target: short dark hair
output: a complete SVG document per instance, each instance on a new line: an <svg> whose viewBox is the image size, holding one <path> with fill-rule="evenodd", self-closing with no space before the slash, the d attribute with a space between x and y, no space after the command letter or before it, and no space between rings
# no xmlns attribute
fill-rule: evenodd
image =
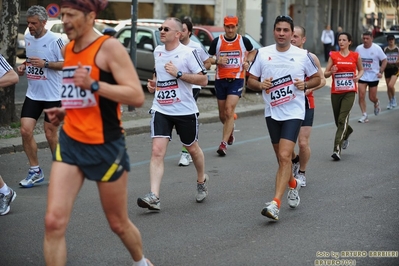
<svg viewBox="0 0 399 266"><path fill-rule="evenodd" d="M368 31L365 32L361 35L365 36L368 36L373 37L372 32Z"/></svg>
<svg viewBox="0 0 399 266"><path fill-rule="evenodd" d="M388 34L386 38L388 39L386 40L395 40L395 36L392 34Z"/></svg>
<svg viewBox="0 0 399 266"><path fill-rule="evenodd" d="M350 34L346 32L342 32L338 34L337 38L338 40L340 36L343 35L347 36L349 42L350 41L351 43L352 40L352 38L351 34Z"/></svg>
<svg viewBox="0 0 399 266"><path fill-rule="evenodd" d="M280 15L276 17L274 24L274 29L276 28L276 24L280 22L285 22L289 23L292 31L294 31L294 24L292 18L289 16L284 15Z"/></svg>
<svg viewBox="0 0 399 266"><path fill-rule="evenodd" d="M191 37L192 33L193 25L190 19L186 18L184 18L181 22L182 24L186 24L188 31L190 32L189 36Z"/></svg>

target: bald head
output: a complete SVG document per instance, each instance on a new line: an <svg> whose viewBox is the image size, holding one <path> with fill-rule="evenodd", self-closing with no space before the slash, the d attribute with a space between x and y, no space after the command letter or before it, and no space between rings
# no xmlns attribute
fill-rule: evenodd
<svg viewBox="0 0 399 266"><path fill-rule="evenodd" d="M296 46L300 48L303 48L303 45L306 41L306 29L301 26L295 26L294 28L294 32L291 40L291 44Z"/></svg>

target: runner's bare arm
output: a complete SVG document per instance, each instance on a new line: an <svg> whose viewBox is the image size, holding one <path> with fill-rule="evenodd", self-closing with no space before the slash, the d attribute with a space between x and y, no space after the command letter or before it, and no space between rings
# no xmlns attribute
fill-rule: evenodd
<svg viewBox="0 0 399 266"><path fill-rule="evenodd" d="M141 83L129 55L120 42L114 38L109 38L104 42L95 59L97 65L103 70L112 73L117 84L111 84L100 81L99 84L99 90L95 93L112 100L124 104L140 107L144 102L144 94ZM85 85L84 89L89 89L94 80L90 78L88 82Z"/></svg>
<svg viewBox="0 0 399 266"><path fill-rule="evenodd" d="M320 62L318 58L315 54L311 53L310 53L315 63L318 68L318 72L320 76L321 80L320 84L318 86L314 87L310 87L308 83L308 90L309 92L317 90L325 86L326 82L326 80L323 73Z"/></svg>

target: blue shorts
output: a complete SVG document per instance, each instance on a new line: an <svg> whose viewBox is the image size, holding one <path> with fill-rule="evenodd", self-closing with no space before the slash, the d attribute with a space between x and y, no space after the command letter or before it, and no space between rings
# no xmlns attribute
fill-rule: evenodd
<svg viewBox="0 0 399 266"><path fill-rule="evenodd" d="M216 79L215 82L216 98L219 100L226 100L228 95L236 95L240 97L241 97L242 92L244 84L244 79Z"/></svg>
<svg viewBox="0 0 399 266"><path fill-rule="evenodd" d="M314 118L314 108L310 108L312 109L306 109L305 113L305 117L303 123L302 121L302 126L308 126L312 127Z"/></svg>
<svg viewBox="0 0 399 266"><path fill-rule="evenodd" d="M266 122L272 144L278 144L281 138L282 139L286 139L296 143L299 133L303 120L297 119L292 119L283 121L279 121L275 120L270 117L266 117Z"/></svg>
<svg viewBox="0 0 399 266"><path fill-rule="evenodd" d="M123 136L116 140L102 144L87 144L79 142L71 138L61 129L59 135L59 142L53 155L53 161L63 162L64 163L77 166L83 173L86 178L94 181L109 182L117 180L125 171L130 171L130 166L129 157L126 150L125 137Z"/></svg>

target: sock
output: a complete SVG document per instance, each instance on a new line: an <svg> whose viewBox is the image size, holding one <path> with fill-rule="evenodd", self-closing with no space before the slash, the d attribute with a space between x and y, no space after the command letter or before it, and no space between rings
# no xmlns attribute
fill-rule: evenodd
<svg viewBox="0 0 399 266"><path fill-rule="evenodd" d="M365 113L363 113L364 116L368 116L367 115L366 111Z"/></svg>
<svg viewBox="0 0 399 266"><path fill-rule="evenodd" d="M142 258L140 261L133 261L133 266L148 266L147 262L144 256L144 254Z"/></svg>
<svg viewBox="0 0 399 266"><path fill-rule="evenodd" d="M4 185L1 189L0 187L0 194L8 195L10 192L10 191L9 187L5 184Z"/></svg>
<svg viewBox="0 0 399 266"><path fill-rule="evenodd" d="M293 181L289 181L288 185L290 186L288 187L295 189L297 185L297 183L296 179L291 180Z"/></svg>
<svg viewBox="0 0 399 266"><path fill-rule="evenodd" d="M273 202L274 200L277 204L278 208L280 208L281 201L279 199L275 198L273 198Z"/></svg>
<svg viewBox="0 0 399 266"><path fill-rule="evenodd" d="M292 163L298 163L299 161L299 155L295 155L297 156L293 159L292 158Z"/></svg>
<svg viewBox="0 0 399 266"><path fill-rule="evenodd" d="M36 166L31 166L30 169L36 172L40 172L40 166L38 165Z"/></svg>
<svg viewBox="0 0 399 266"><path fill-rule="evenodd" d="M188 150L183 146L182 148L182 152L187 153L188 153Z"/></svg>
<svg viewBox="0 0 399 266"><path fill-rule="evenodd" d="M299 170L298 173L305 175L305 171L303 171Z"/></svg>

